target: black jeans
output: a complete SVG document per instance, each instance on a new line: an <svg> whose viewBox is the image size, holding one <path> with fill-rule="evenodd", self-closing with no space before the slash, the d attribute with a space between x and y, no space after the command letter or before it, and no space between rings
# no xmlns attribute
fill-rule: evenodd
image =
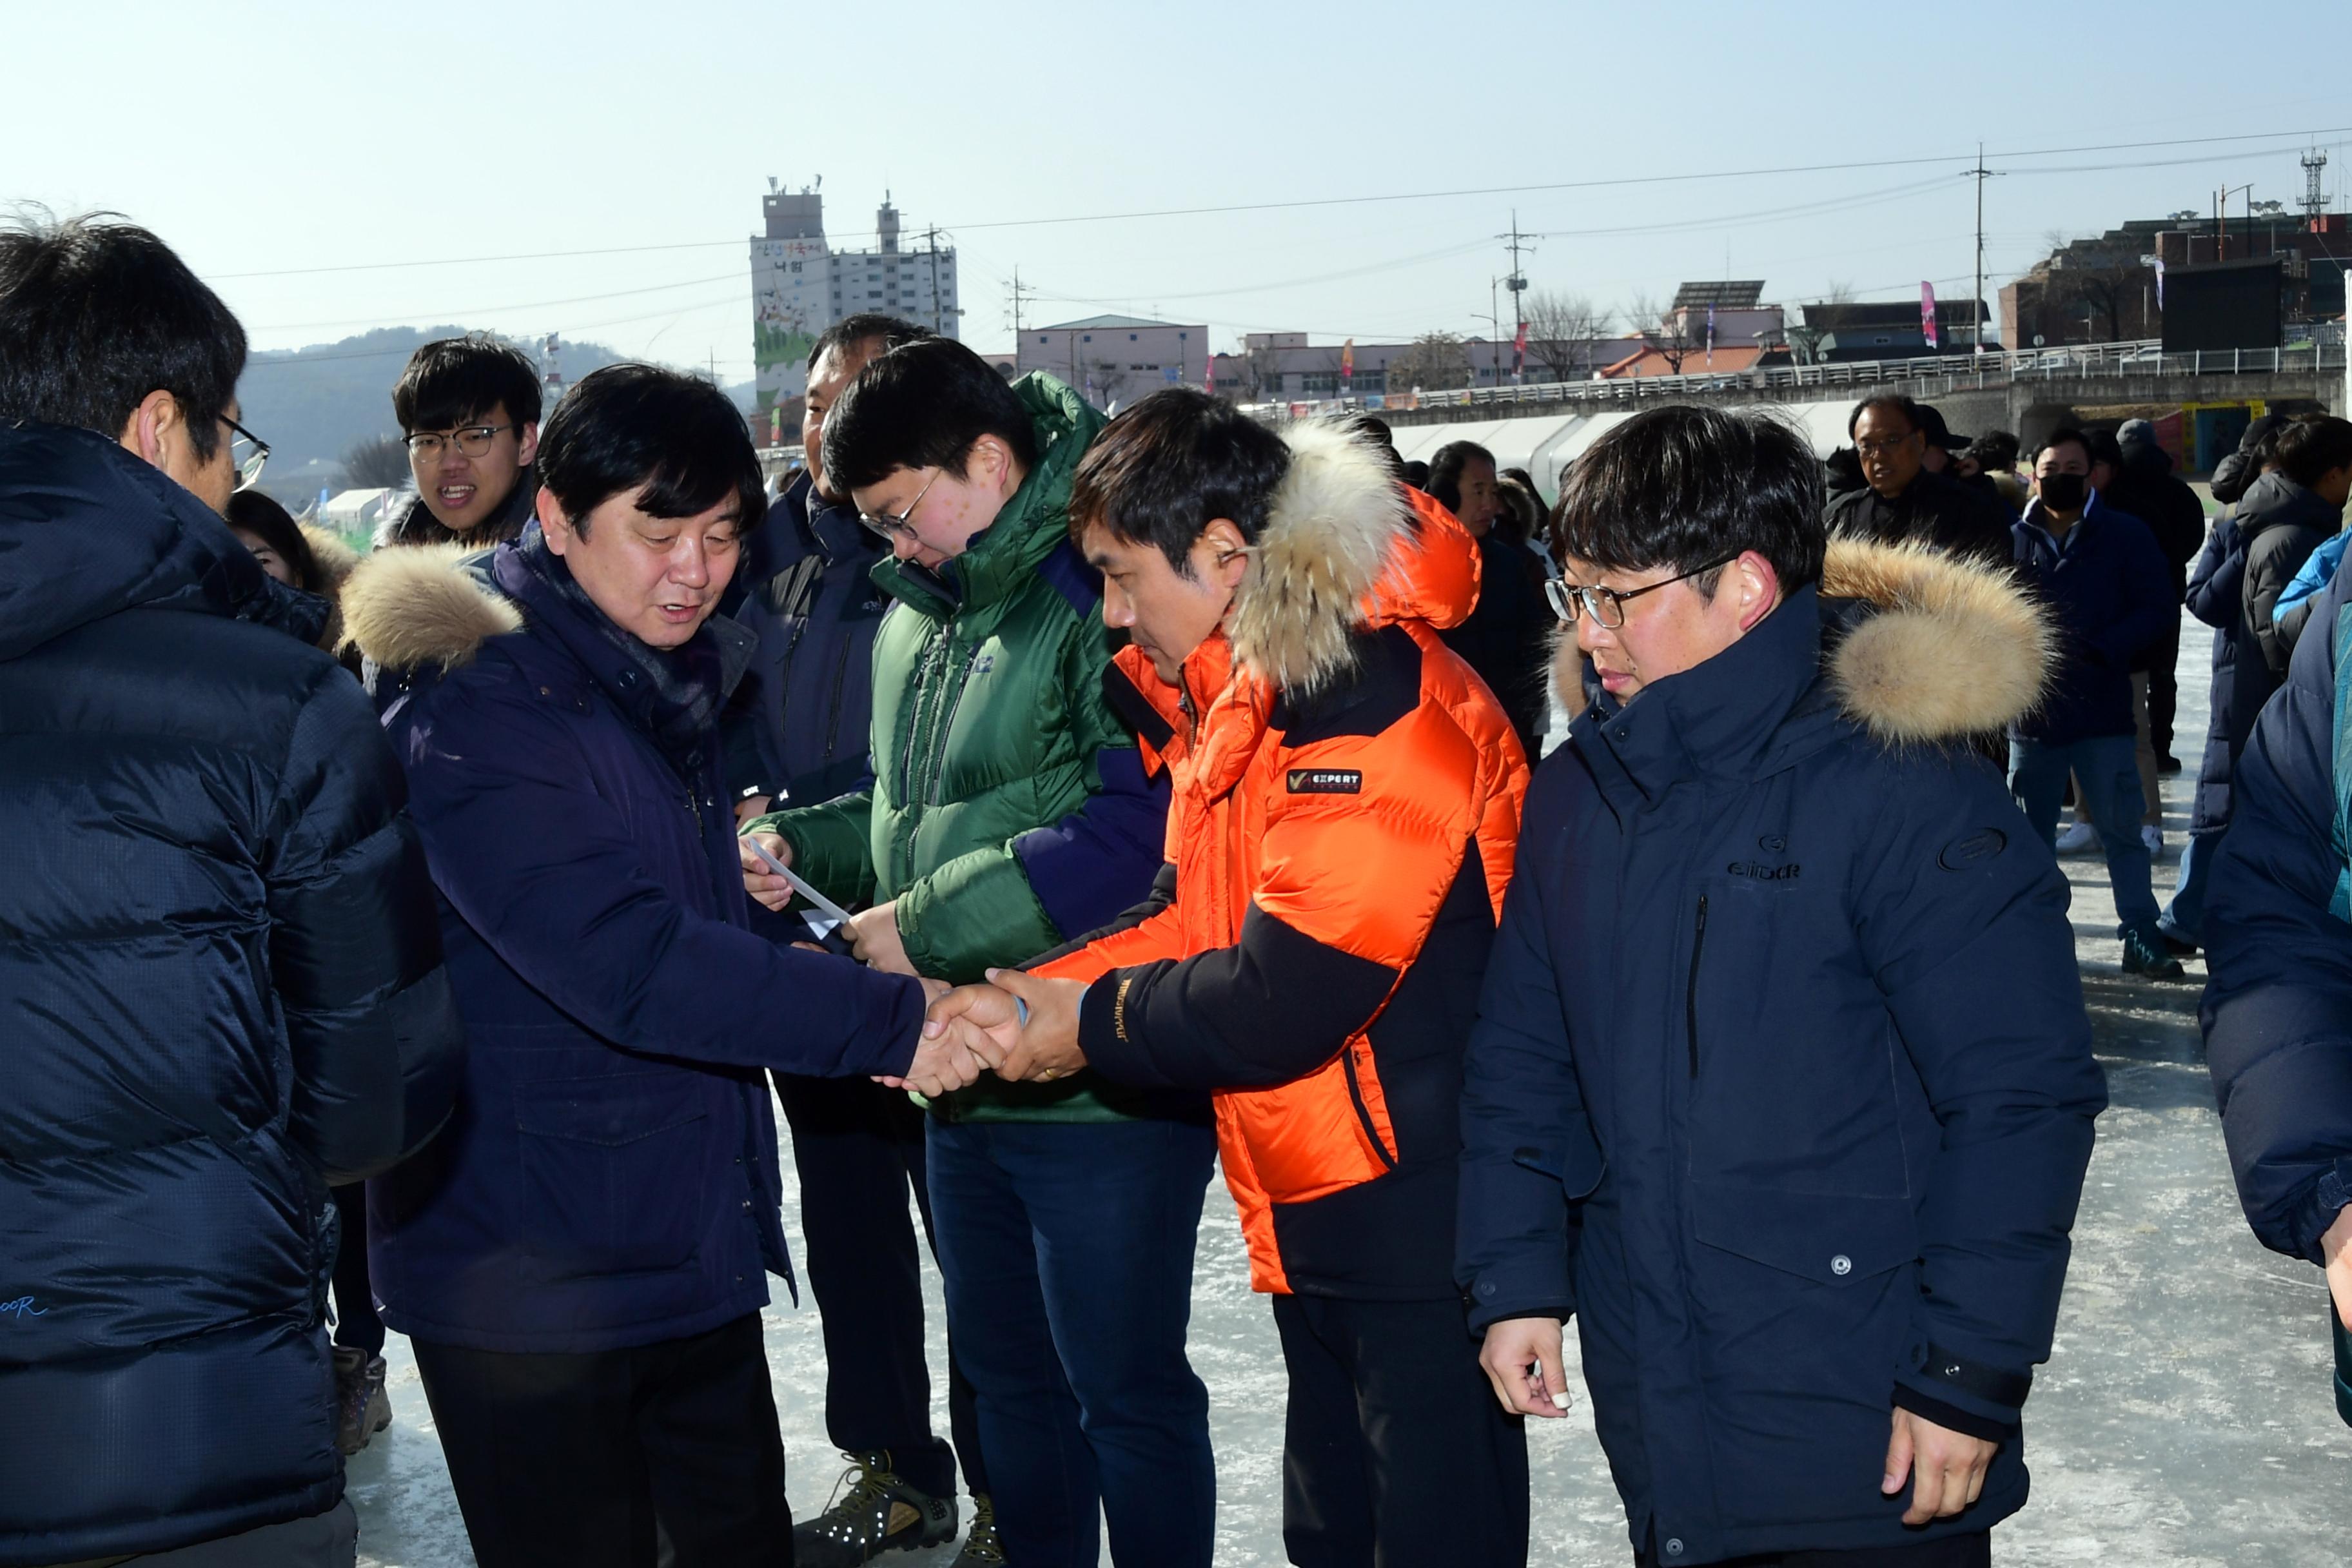
<svg viewBox="0 0 2352 1568"><path fill-rule="evenodd" d="M2149 662L2148 715L2151 745L2160 760L2172 754L2178 703L2177 665L2179 654L2180 634L2177 617L2164 639L2150 647L2147 655Z"/></svg>
<svg viewBox="0 0 2352 1568"><path fill-rule="evenodd" d="M1990 1530L1889 1546L1829 1550L1811 1550L1748 1556L1717 1562L1704 1568L1990 1568ZM1638 1556L1639 1568L1657 1568L1662 1560L1652 1552Z"/></svg>
<svg viewBox="0 0 2352 1568"><path fill-rule="evenodd" d="M637 1347L583 1354L490 1352L411 1341L478 1568L790 1568L793 1552L783 1451L757 1313L705 1333Z"/></svg>
<svg viewBox="0 0 2352 1568"><path fill-rule="evenodd" d="M1284 1465L1284 1539L1290 1563L1305 1568L1409 1568L1437 1563L1524 1565L1528 1550L1528 1471L1523 1422L1503 1410L1483 1372L1459 1300L1379 1301L1276 1294L1272 1302L1289 1377Z"/></svg>
<svg viewBox="0 0 2352 1568"><path fill-rule="evenodd" d="M367 1214L364 1183L354 1183L330 1189L341 1222L339 1248L331 1278L335 1322L332 1338L336 1346L363 1350L372 1358L382 1353L387 1331L377 1312L372 1292L367 1257Z"/></svg>
<svg viewBox="0 0 2352 1568"><path fill-rule="evenodd" d="M845 1452L888 1450L896 1474L932 1496L952 1496L960 1460L969 1489L982 1496L991 1490L980 1452L973 1394L950 1340L948 1363L950 1426L954 1447L932 1434L919 1255L907 1199L910 1183L928 1241L933 1233L925 1153L925 1114L906 1094L862 1079L826 1079L776 1073L775 1086L788 1124L799 1183L805 1270L820 1311L827 1367L825 1417L829 1440Z"/></svg>

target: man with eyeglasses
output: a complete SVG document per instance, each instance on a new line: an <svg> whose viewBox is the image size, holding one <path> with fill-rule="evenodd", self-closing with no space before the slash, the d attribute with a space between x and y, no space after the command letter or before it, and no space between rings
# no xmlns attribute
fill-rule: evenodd
<svg viewBox="0 0 2352 1568"><path fill-rule="evenodd" d="M339 1452L323 1291L339 1247L328 1185L380 1172L428 1141L450 1113L463 1043L433 916L432 889L394 756L350 678L317 647L327 607L270 578L219 514L267 454L236 420L247 334L221 300L152 233L98 217L0 228L0 1017L7 1084L0 1113L0 1402L11 1436L0 1475L0 1562L350 1567L357 1531Z"/></svg>
<svg viewBox="0 0 2352 1568"><path fill-rule="evenodd" d="M1105 420L1060 381L1036 374L1011 384L965 345L938 337L891 348L862 369L824 417L824 473L891 550L872 575L895 602L875 642L870 785L751 822L749 830L853 917L848 937L872 967L966 984L1106 925L1150 894L1164 858L1169 786L1148 778L1128 711L1149 717L1141 694L1113 665L1100 578L1068 537L1074 472ZM928 1102L925 1158L951 1342L973 1385L996 1526L1012 1563L1088 1562L1105 1527L1121 1560L1207 1565L1212 1552L1214 1483L1204 1390L1183 1356L1194 1236L1215 1147L1204 1094L1128 1089L1084 1072L1052 1082L1011 1084L993 1078ZM746 886L772 909L791 894L745 850Z"/></svg>
<svg viewBox="0 0 2352 1568"><path fill-rule="evenodd" d="M1859 458L1865 488L1841 494L1828 503L1824 521L1832 534L1882 543L1914 543L1988 562L2006 562L2011 555L2010 525L2014 521L1997 498L1947 474L1928 470L1929 433L1947 440L1940 418L1933 419L1909 396L1891 393L1874 395L1857 404L1849 416L1849 436Z"/></svg>
<svg viewBox="0 0 2352 1568"><path fill-rule="evenodd" d="M531 469L538 448L541 399L538 370L519 349L483 333L427 342L413 353L393 392L394 411L407 447L418 493L409 505L380 524L376 545L462 542L486 549L518 537L530 521L537 485Z"/></svg>
<svg viewBox="0 0 2352 1568"><path fill-rule="evenodd" d="M972 1394L949 1345L949 1441L933 1432L920 1258L930 1229L923 1112L904 1092L866 1079L776 1072L773 1084L791 1130L810 1286L822 1313L826 1362L825 1426L853 1477L824 1512L794 1526L799 1568L865 1563L871 1553L935 1545L956 1535L958 1467L984 1517L990 1489L978 1448ZM745 543L742 597L732 615L758 637L757 651L721 724L738 816L746 820L790 805L824 804L868 784L875 639L894 599L871 575L890 547L829 484L822 449L828 414L859 372L878 354L933 334L887 314L856 313L825 329L810 350L802 430L805 464ZM754 910L755 930L762 919L798 928L798 919ZM919 1236L908 1203L910 1184L923 1227Z"/></svg>
<svg viewBox="0 0 2352 1568"><path fill-rule="evenodd" d="M2033 1366L2049 1356L2073 1220L2104 1090L2084 1010L2063 878L1970 742L2031 706L2043 674L2039 613L2001 568L1824 536L1819 465L1800 434L1766 417L1667 406L1612 429L1570 470L1554 530L1563 574L1551 597L1575 628L1559 673L1572 691L1580 664L1601 688L1535 778L1465 1067L1457 1267L1496 1397L1521 1415L1556 1419L1568 1405L1561 1324L1578 1321L1584 1375L1639 1563L1656 1568L1738 1561L1844 1568L1982 1568L1992 1527L2026 1500L2019 1424Z"/></svg>

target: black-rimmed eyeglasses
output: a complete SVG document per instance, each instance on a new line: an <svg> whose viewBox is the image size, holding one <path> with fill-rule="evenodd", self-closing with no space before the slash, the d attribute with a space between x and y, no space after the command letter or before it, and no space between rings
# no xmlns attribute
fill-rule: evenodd
<svg viewBox="0 0 2352 1568"><path fill-rule="evenodd" d="M403 438L414 459L428 462L439 457L446 444L454 444L460 454L468 458L480 458L488 454L498 433L518 427L509 424L504 425L468 426L446 432L419 432Z"/></svg>
<svg viewBox="0 0 2352 1568"><path fill-rule="evenodd" d="M1718 570L1739 558L1737 554L1637 589L1622 592L1603 586L1573 584L1559 576L1546 580L1545 594L1557 618L1572 626L1576 622L1579 605L1601 629L1619 629L1625 624L1624 604L1666 586Z"/></svg>
<svg viewBox="0 0 2352 1568"><path fill-rule="evenodd" d="M231 455L237 472L236 489L248 489L257 480L270 454L270 446L228 416L222 415L219 421L232 432Z"/></svg>
<svg viewBox="0 0 2352 1568"><path fill-rule="evenodd" d="M870 514L861 510L858 514L859 522L886 541L895 542L902 534L912 538L911 516L940 476L936 472L900 513Z"/></svg>

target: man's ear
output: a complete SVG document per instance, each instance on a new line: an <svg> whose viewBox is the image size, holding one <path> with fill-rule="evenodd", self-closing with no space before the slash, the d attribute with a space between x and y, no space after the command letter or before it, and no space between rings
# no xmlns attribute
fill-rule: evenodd
<svg viewBox="0 0 2352 1568"><path fill-rule="evenodd" d="M1250 548L1237 525L1229 519L1219 517L1211 520L1203 529L1199 542L1213 583L1230 592L1237 588L1248 570Z"/></svg>
<svg viewBox="0 0 2352 1568"><path fill-rule="evenodd" d="M519 431L519 463L527 466L535 461L539 442L539 425L537 421L523 423Z"/></svg>
<svg viewBox="0 0 2352 1568"><path fill-rule="evenodd" d="M1730 573L1740 594L1738 605L1738 626L1743 635L1754 629L1780 602L1782 595L1776 570L1770 561L1757 551L1747 551L1731 564Z"/></svg>
<svg viewBox="0 0 2352 1568"><path fill-rule="evenodd" d="M551 490L542 485L538 490L535 500L535 511L551 554L562 555L565 553L574 536L570 524Z"/></svg>
<svg viewBox="0 0 2352 1568"><path fill-rule="evenodd" d="M173 394L159 388L147 394L135 407L118 437L119 444L157 468L166 468L169 446L174 431L184 440L184 416Z"/></svg>

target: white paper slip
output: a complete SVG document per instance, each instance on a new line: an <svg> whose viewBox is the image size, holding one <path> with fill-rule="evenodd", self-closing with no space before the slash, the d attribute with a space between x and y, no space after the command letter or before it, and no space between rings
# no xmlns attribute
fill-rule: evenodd
<svg viewBox="0 0 2352 1568"><path fill-rule="evenodd" d="M812 907L815 913L837 923L846 923L850 918L848 912L827 899L766 849L755 837L747 837L741 839L772 871L785 878L795 892Z"/></svg>

